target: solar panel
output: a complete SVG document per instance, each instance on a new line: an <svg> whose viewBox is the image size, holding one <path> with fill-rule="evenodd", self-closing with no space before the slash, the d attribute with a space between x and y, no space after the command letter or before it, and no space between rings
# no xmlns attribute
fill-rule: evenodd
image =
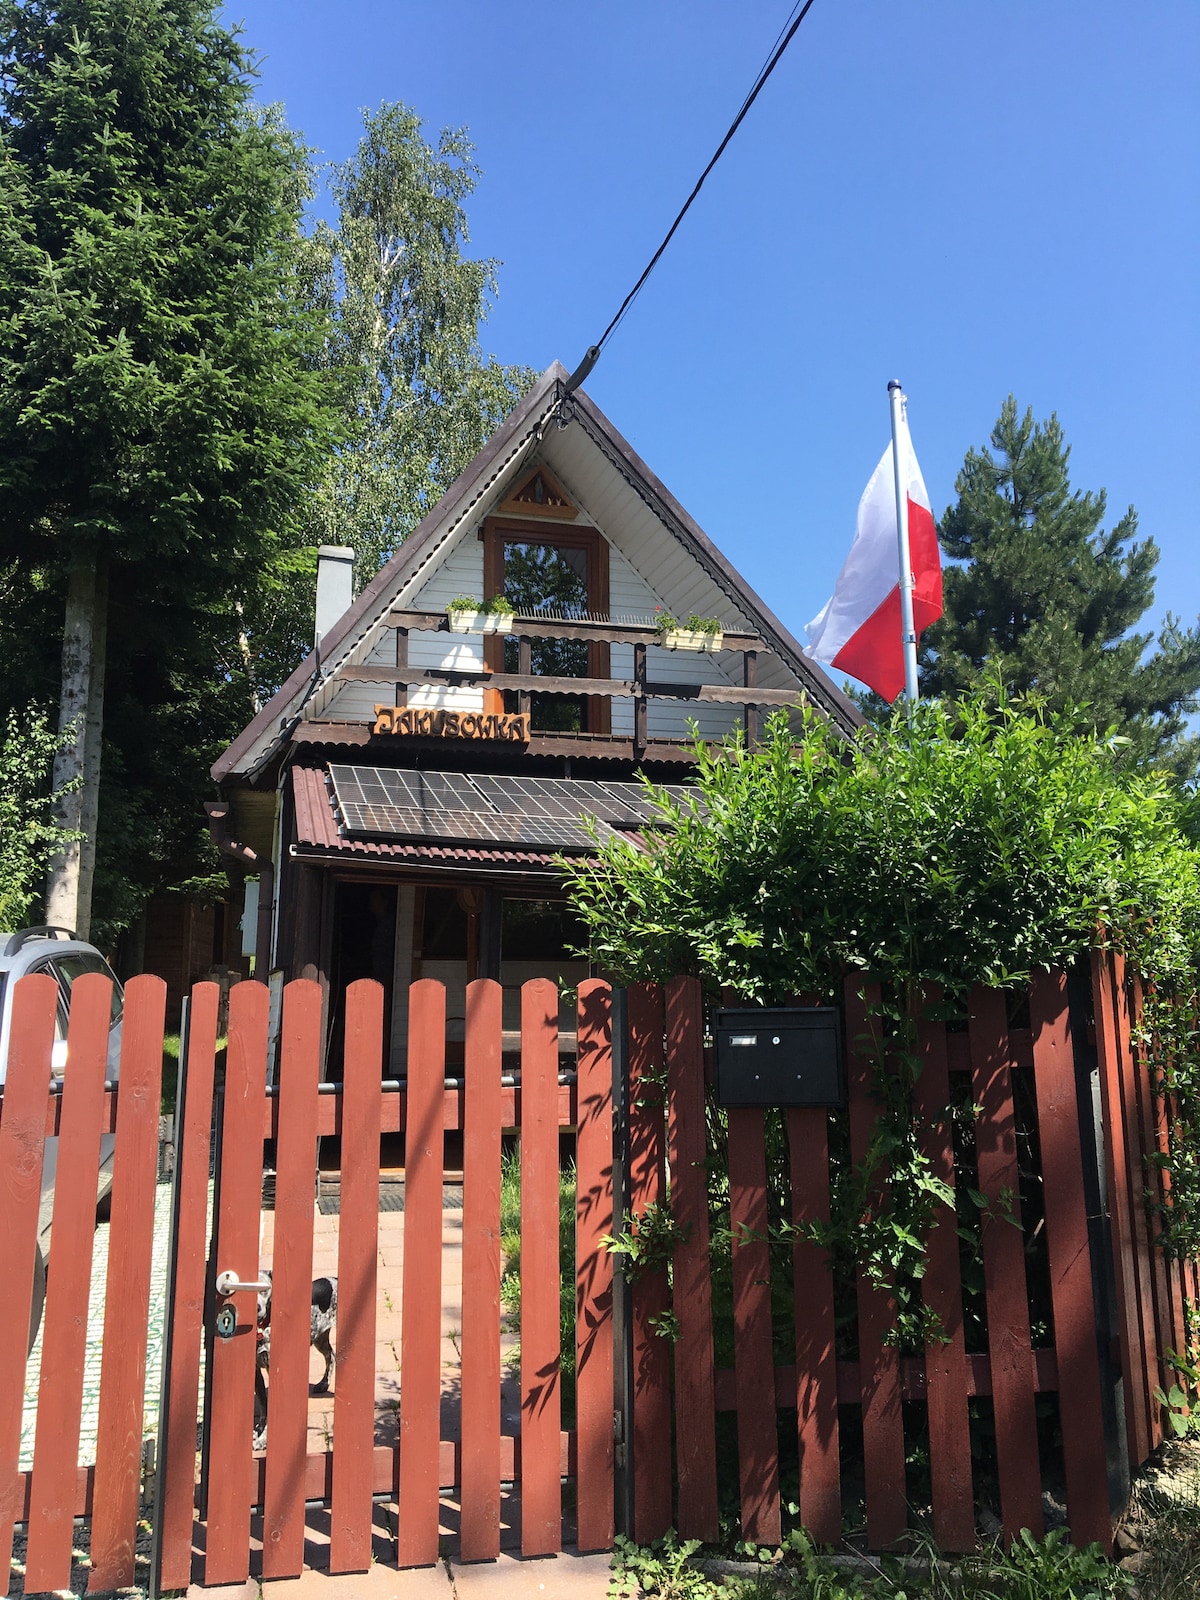
<svg viewBox="0 0 1200 1600"><path fill-rule="evenodd" d="M329 770L340 804L342 800L377 806L393 806L425 812L474 810L479 807L481 796L465 774L336 765L331 765Z"/></svg>
<svg viewBox="0 0 1200 1600"><path fill-rule="evenodd" d="M340 806L347 832L457 843L481 843L579 852L595 849L595 842L583 825L562 819L531 819L488 813L442 811L430 813L403 808L363 806L343 801Z"/></svg>
<svg viewBox="0 0 1200 1600"><path fill-rule="evenodd" d="M383 769L332 764L328 768L341 825L346 833L458 843L472 842L577 852L594 850L597 844L587 823L593 820L600 840L611 837L613 829L634 830L661 819L637 783ZM675 785L671 792L681 797L689 791Z"/></svg>
<svg viewBox="0 0 1200 1600"><path fill-rule="evenodd" d="M601 786L611 793L615 802L624 808L629 820L618 825L629 827L639 826L648 823L663 823L663 814L653 803L643 785L637 781L618 780L606 781ZM678 804L684 805L696 792L694 787L685 785L665 785L665 793Z"/></svg>
<svg viewBox="0 0 1200 1600"><path fill-rule="evenodd" d="M579 810L559 816L546 807L537 810L531 795L528 810L502 813L464 775L397 771L332 765L329 770L339 815L346 833L458 843L470 842L578 852L595 849L595 840L579 819Z"/></svg>

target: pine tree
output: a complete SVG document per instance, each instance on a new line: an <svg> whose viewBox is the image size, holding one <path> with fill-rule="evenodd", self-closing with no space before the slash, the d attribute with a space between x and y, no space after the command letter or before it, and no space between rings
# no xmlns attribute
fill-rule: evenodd
<svg viewBox="0 0 1200 1600"><path fill-rule="evenodd" d="M304 154L280 125L251 112L249 57L232 33L216 24L213 0L0 0L0 574L18 572L57 595L66 612L59 691L61 728L75 730L56 763L54 786L68 798L59 823L93 846L107 663L130 663L117 629L136 639L151 605L168 639L195 632L195 617L253 588L319 474L330 432L326 382L317 369L321 327L303 295L296 267ZM88 929L90 864L71 851L52 868L49 919Z"/></svg>
<svg viewBox="0 0 1200 1600"><path fill-rule="evenodd" d="M1135 627L1153 602L1159 551L1152 538L1137 540L1137 516L1132 506L1112 528L1105 531L1106 494L1071 490L1069 451L1056 415L1039 424L1009 396L991 436L991 448L969 451L956 483L958 502L947 510L938 528L943 550L955 564L944 571L945 614L922 638L922 693L954 697L988 673L999 674L1010 691L1038 691L1055 710L1078 704L1082 725L1128 736L1133 757L1172 766L1184 777L1195 776L1200 746L1182 734L1200 685L1200 629L1185 629L1170 615L1157 638Z"/></svg>

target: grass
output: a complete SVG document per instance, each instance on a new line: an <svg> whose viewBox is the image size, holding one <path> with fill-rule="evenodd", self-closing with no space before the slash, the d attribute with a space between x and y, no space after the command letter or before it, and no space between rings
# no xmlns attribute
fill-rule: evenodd
<svg viewBox="0 0 1200 1600"><path fill-rule="evenodd" d="M1149 1600L1195 1600L1200 1594L1200 1438L1191 1433L1184 1441L1167 1443L1154 1467L1143 1473L1135 1487L1125 1525L1128 1533L1140 1549L1136 1557L1138 1592Z"/></svg>

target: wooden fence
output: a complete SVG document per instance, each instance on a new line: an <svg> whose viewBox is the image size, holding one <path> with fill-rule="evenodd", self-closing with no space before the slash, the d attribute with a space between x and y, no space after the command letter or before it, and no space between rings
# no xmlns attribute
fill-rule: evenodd
<svg viewBox="0 0 1200 1600"><path fill-rule="evenodd" d="M844 1117L850 1158L861 1163L880 1110L869 1089L876 993L846 984L849 1110L727 1111L728 1185L730 1368L715 1365L721 1318L714 1305L709 1192L702 1002L694 981L634 988L629 994L630 1172L633 1212L666 1202L682 1236L670 1261L645 1272L633 1286L634 1535L647 1542L675 1525L686 1538L715 1539L723 1499L739 1512L743 1538L778 1544L782 1523L781 1471L794 1471L800 1522L819 1543L839 1540L852 1497L864 1501L867 1543L877 1551L893 1546L927 1506L934 1535L947 1552L975 1548L977 1503L994 1494L1005 1534L1043 1531L1043 1488L1063 1492L1072 1539L1109 1547L1127 1476L1162 1441L1163 1352L1185 1349L1185 1307L1198 1298L1194 1267L1166 1260L1152 1244L1164 1180L1154 1157L1165 1150L1168 1105L1131 1040L1141 997L1116 958L1095 956L1090 990L1070 997L1064 974L1040 976L1028 991L1028 1019L1012 1027L1003 993L977 989L965 1033L920 1019L917 1105L925 1152L937 1177L983 1198L982 1293L975 1293L975 1335L968 1349L963 1264L955 1215L945 1206L929 1237L921 1296L934 1321L923 1353L904 1354L893 1341L895 1308L859 1267L850 1304L837 1302L835 1274L823 1249L795 1235L785 1269L769 1244L769 1118L783 1118L788 1217L796 1227L830 1216L830 1137ZM957 1099L973 1129L974 1171L961 1171L947 1109ZM791 1297L790 1316L773 1307L772 1270ZM794 1360L780 1362L776 1343L781 1322L794 1342ZM731 1448L718 1450L721 1413L732 1412ZM1102 1108L1100 1152L1089 1087L1095 1079ZM972 1433L993 1433L994 1445L973 1458ZM722 1482L721 1464L736 1455L736 1481ZM1035 1196L1035 1215L1021 1216L1021 1192ZM927 1455L927 1478L912 1464L913 1455Z"/></svg>
<svg viewBox="0 0 1200 1600"><path fill-rule="evenodd" d="M486 1560L499 1552L502 1483L519 1484L521 1549L529 1556L559 1549L564 1536L562 1481L574 1478L578 1546L607 1548L614 1517L613 1258L600 1242L613 1228L613 1055L611 991L598 980L580 986L575 1070L561 1073L557 989L545 979L524 985L519 1072L502 1052L500 988L483 980L468 987L465 1071L446 1081L444 990L426 979L410 990L407 1083L383 1084L383 991L366 981L348 990L345 1081L320 1085L321 990L300 980L284 990L277 1090L268 1086L268 990L248 981L231 991L225 1057L218 1052L218 988L194 990L177 1132L174 1246L154 1517L161 1587L240 1582L253 1564L274 1578L301 1572L315 1503L325 1509L330 1570L361 1571L380 1551L379 1501L393 1507L392 1559L403 1566L437 1560L441 1491L460 1500L462 1557ZM1117 961L1098 956L1082 996L1059 974L1036 981L1018 1027L1000 994L977 990L965 1033L921 1020L919 1106L932 1170L1024 1224L983 1227L981 1283L965 1281L955 1218L946 1207L929 1239L922 1293L942 1335L912 1354L889 1342L894 1309L863 1273L839 1282L818 1246L794 1236L783 1276L769 1233L781 1179L791 1222L829 1218L831 1161L861 1160L878 1112L870 1093L872 999L846 989L849 1112L730 1110L724 1123L708 1100L702 997L691 979L629 990L624 1050L629 1089L627 1203L640 1216L652 1202L668 1208L677 1232L670 1264L653 1265L631 1285L632 1394L629 1427L634 1536L716 1537L721 1511L737 1509L744 1538L776 1543L794 1473L800 1520L821 1543L841 1538L844 1515L861 1495L871 1548L893 1545L925 1501L943 1549L974 1546L977 1502L994 1494L1005 1530L1042 1528L1042 1491L1062 1478L1073 1539L1109 1545L1117 1466L1141 1463L1162 1438L1163 1354L1183 1348L1196 1274L1154 1249L1155 1215L1170 1108L1133 1043L1140 997ZM63 1589L70 1579L73 1517L89 1517L92 1591L132 1584L142 1492L143 1403L160 1378L146 1368L165 986L146 976L127 986L119 1089L105 1084L108 983L87 975L74 984L65 1084L49 1078L57 986L42 976L19 983L0 1118L0 1270L13 1330L29 1319L44 1140L60 1140L33 1463L19 1468L24 1362L0 1363L0 1563L10 1560L15 1523L27 1525L26 1590ZM341 1138L338 1356L330 1449L308 1440L308 1325L318 1138ZM374 1368L382 1135L406 1135L399 1442L379 1442ZM234 1336L214 1338L217 1268L258 1278L264 1142L271 1141L276 1165L270 1428L265 1453L252 1451L256 1332L253 1294L233 1294ZM453 1437L442 1438L442 1136L451 1129L463 1137L461 1393ZM519 1425L501 1419L500 1180L503 1134L519 1136L522 1182ZM116 1134L96 1461L78 1462L98 1156L104 1131ZM574 1427L563 1429L560 1382L559 1169L564 1134L577 1162ZM711 1238L709 1148L714 1129L728 1140L728 1282ZM970 1441L985 1423L995 1442L973 1458ZM779 1351L781 1287L792 1349ZM913 1472L914 1443L928 1457L927 1481ZM1094 1082L1103 1113L1097 1145L1090 1090Z"/></svg>
<svg viewBox="0 0 1200 1600"><path fill-rule="evenodd" d="M461 1551L468 1560L498 1555L502 1482L519 1483L522 1553L548 1554L563 1543L562 1478L575 1479L575 1541L588 1550L611 1546L613 1510L612 1258L599 1242L612 1228L612 1078L609 987L596 981L580 985L575 1073L560 1084L557 986L543 979L524 985L519 1085L502 1081L501 988L485 980L468 986L465 1087L445 1087L445 989L426 979L410 990L409 1079L387 1093L382 1083L382 989L366 981L348 990L345 1083L319 1093L321 989L299 980L284 990L278 1094L267 1088L268 990L248 981L232 990L222 1084L217 1042L218 987L202 983L193 993L176 1170L176 1236L156 1519L161 1588L237 1582L249 1575L253 1538L264 1578L298 1575L305 1562L306 1516L318 1501L328 1507L328 1566L335 1572L365 1570L379 1550L378 1499L398 1509L393 1557L401 1566L437 1562L440 1491L452 1487L461 1502ZM87 975L74 984L65 1087L47 1090L57 988L51 978L31 977L18 984L8 1076L0 1112L0 1190L6 1199L0 1254L13 1328L28 1326L43 1139L60 1138L33 1470L18 1471L24 1362L0 1365L0 1559L10 1561L14 1522L27 1522L26 1590L61 1589L69 1584L74 1516L91 1516L91 1591L133 1584L145 1390L147 1325L165 988L156 978L135 978L127 988L119 1090L105 1089L109 983ZM333 1449L308 1449L308 1346L317 1138L335 1134L342 1142ZM399 1444L376 1444L375 1337L380 1134L406 1134ZM213 1338L217 1265L249 1283L258 1277L264 1140L276 1141L275 1227L268 1445L252 1451L257 1300L247 1291L228 1297L237 1321L231 1338ZM117 1132L97 1461L77 1466L100 1134ZM454 1439L441 1439L443 1133L460 1129L464 1142L460 1402ZM502 1129L519 1134L521 1157L520 1423L501 1422L500 1194ZM559 1134L572 1131L577 1174L575 1427L563 1431L560 1398ZM205 1217L216 1154L215 1224L209 1241Z"/></svg>

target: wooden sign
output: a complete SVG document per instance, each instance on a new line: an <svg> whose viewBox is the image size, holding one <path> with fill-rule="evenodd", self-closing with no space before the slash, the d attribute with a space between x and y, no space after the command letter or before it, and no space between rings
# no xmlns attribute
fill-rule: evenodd
<svg viewBox="0 0 1200 1600"><path fill-rule="evenodd" d="M528 714L511 715L490 713L456 711L440 708L418 708L376 704L372 733L418 737L436 737L527 743L530 736L530 718Z"/></svg>

